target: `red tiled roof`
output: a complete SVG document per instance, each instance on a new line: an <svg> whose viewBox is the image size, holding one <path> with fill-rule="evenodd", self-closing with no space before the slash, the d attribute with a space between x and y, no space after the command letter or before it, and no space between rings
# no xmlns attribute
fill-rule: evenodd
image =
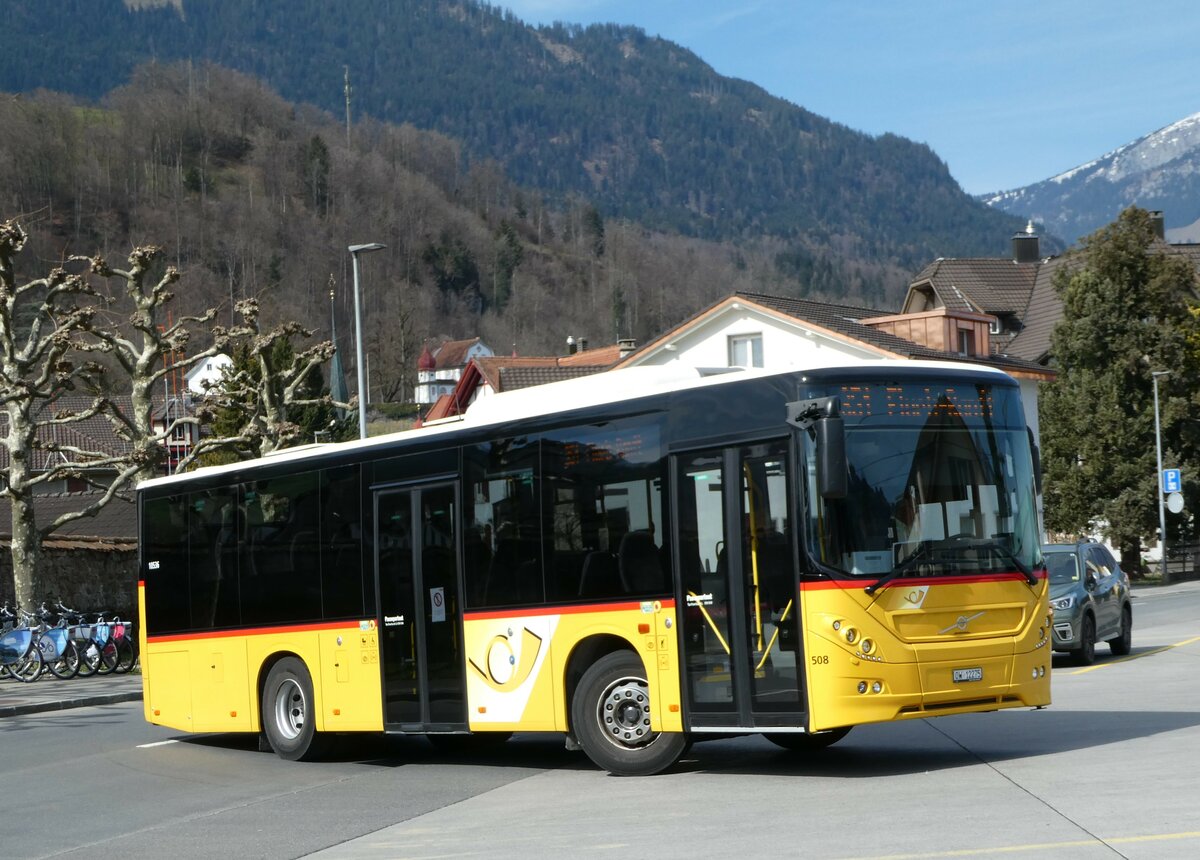
<svg viewBox="0 0 1200 860"><path fill-rule="evenodd" d="M467 352L481 341L479 337L464 340L446 341L433 352L437 369L443 369L463 367L467 364Z"/></svg>

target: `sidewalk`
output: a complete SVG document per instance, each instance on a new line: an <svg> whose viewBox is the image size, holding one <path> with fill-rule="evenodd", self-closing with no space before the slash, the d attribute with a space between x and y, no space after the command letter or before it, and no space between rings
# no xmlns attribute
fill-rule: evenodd
<svg viewBox="0 0 1200 860"><path fill-rule="evenodd" d="M23 683L10 678L0 679L0 718L44 712L138 700L142 700L142 678L140 674L131 673L122 675L116 674L62 680L45 673L35 682Z"/></svg>

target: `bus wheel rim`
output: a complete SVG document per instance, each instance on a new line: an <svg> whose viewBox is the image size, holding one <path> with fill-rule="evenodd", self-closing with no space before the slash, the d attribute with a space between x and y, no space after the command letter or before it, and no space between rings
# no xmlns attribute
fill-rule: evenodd
<svg viewBox="0 0 1200 860"><path fill-rule="evenodd" d="M598 704L597 718L605 737L618 746L628 748L641 747L655 738L650 726L650 716L648 686L645 680L633 677L624 677L615 680L607 687Z"/></svg>
<svg viewBox="0 0 1200 860"><path fill-rule="evenodd" d="M303 690L294 679L286 679L280 684L275 697L275 723L281 734L288 740L294 740L300 736L306 723L306 714L307 708Z"/></svg>

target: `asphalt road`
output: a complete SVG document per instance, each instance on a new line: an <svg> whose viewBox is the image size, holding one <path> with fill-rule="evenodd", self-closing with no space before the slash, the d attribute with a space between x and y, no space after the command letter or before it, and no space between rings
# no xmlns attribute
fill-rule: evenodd
<svg viewBox="0 0 1200 860"><path fill-rule="evenodd" d="M1115 660L1102 645L1097 665L1084 670L1055 659L1052 707L1041 711L1013 711L861 727L823 755L805 759L756 738L702 742L674 771L651 778L618 779L597 772L581 754L566 752L559 738L521 735L498 751L447 758L434 753L423 739L364 738L342 746L335 761L293 764L256 751L254 740L236 736L190 737L143 723L139 702L0 719L0 783L5 787L0 826L0 858L119 857L523 858L597 856L830 858L1061 857L1195 858L1200 849L1200 583L1136 593L1134 654Z"/></svg>

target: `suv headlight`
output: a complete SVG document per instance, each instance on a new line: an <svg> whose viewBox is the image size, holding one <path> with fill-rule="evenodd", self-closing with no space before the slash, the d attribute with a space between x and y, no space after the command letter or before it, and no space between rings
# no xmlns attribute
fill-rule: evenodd
<svg viewBox="0 0 1200 860"><path fill-rule="evenodd" d="M1068 610L1074 605L1075 599L1075 595L1067 595L1067 596L1051 600L1049 603L1050 608L1057 611Z"/></svg>

